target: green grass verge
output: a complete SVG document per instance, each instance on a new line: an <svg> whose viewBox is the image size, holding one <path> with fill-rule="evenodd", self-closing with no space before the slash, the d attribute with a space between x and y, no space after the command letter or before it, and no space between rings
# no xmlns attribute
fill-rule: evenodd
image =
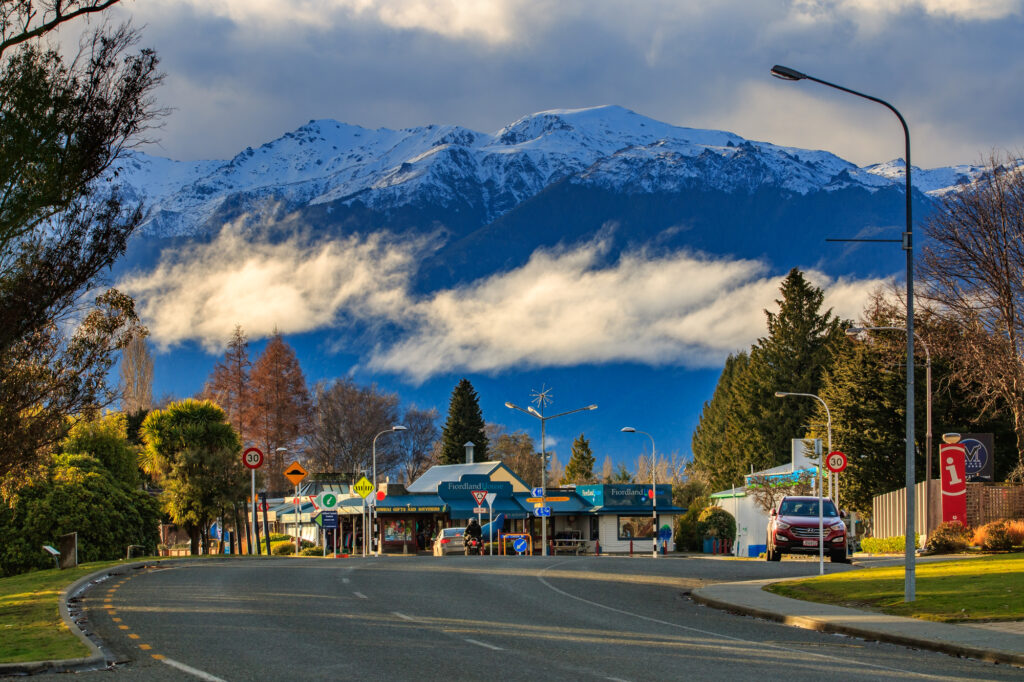
<svg viewBox="0 0 1024 682"><path fill-rule="evenodd" d="M916 563L915 602L904 602L904 566L865 569L794 581L773 584L766 589L780 595L804 600L883 612L889 614L942 622L970 622L1024 620L1024 553L959 560Z"/></svg>
<svg viewBox="0 0 1024 682"><path fill-rule="evenodd" d="M98 570L127 562L121 561L107 561L83 564L73 569L59 570L55 569L43 570L0 579L0 663L23 662L84 657L89 654L87 647L71 632L60 617L58 606L61 591L80 578Z"/></svg>

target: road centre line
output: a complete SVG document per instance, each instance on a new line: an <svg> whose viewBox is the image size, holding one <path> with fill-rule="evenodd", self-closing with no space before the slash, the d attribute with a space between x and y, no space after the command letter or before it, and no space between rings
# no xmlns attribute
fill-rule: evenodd
<svg viewBox="0 0 1024 682"><path fill-rule="evenodd" d="M181 671L199 678L208 682L227 682L218 677L169 658L162 657L157 659L168 665Z"/></svg>
<svg viewBox="0 0 1024 682"><path fill-rule="evenodd" d="M543 568L537 576L539 581L551 590L564 596L593 606L654 623L681 629L704 635L730 640L737 643L781 651L788 654L792 652L789 648L741 638L671 622L620 609L570 594L548 583L542 574L561 565L572 563L570 559ZM811 652L802 652L802 655L847 664L906 674L926 679L932 679L953 680L958 678L933 675L865 662L861 660L852 660L826 654Z"/></svg>
<svg viewBox="0 0 1024 682"><path fill-rule="evenodd" d="M468 638L464 638L464 641L468 642L472 644L493 650L498 651L504 650L500 647L483 642L474 639Z"/></svg>
<svg viewBox="0 0 1024 682"><path fill-rule="evenodd" d="M410 616L403 614L399 612L392 612L393 614L394 615L402 619L407 621L414 622L416 621L416 619Z"/></svg>
<svg viewBox="0 0 1024 682"><path fill-rule="evenodd" d="M352 593L357 597L361 599L368 599L368 597L364 594L360 592L356 591Z"/></svg>

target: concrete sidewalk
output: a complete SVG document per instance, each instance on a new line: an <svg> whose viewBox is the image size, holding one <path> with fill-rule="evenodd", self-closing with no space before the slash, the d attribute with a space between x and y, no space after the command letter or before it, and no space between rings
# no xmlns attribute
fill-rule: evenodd
<svg viewBox="0 0 1024 682"><path fill-rule="evenodd" d="M1018 623L973 625L939 623L787 598L765 591L762 587L781 580L771 579L708 585L692 592L693 599L699 603L725 610L763 618L798 627L903 645L992 662L1024 666L1024 632Z"/></svg>

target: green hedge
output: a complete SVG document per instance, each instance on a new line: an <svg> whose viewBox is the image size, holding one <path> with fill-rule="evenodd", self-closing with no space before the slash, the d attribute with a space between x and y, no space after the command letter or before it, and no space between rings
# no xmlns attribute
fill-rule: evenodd
<svg viewBox="0 0 1024 682"><path fill-rule="evenodd" d="M892 536L894 537L882 538L865 537L861 539L861 548L863 552L871 554L880 554L901 553L905 552L905 536ZM915 533L915 548L920 548L920 538L919 534Z"/></svg>

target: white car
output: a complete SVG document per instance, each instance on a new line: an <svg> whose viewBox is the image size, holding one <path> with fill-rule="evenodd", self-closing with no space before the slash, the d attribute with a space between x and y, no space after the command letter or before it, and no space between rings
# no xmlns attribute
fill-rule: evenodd
<svg viewBox="0 0 1024 682"><path fill-rule="evenodd" d="M442 556L453 553L464 554L464 528L446 528L441 531L435 539L433 546L433 556Z"/></svg>

